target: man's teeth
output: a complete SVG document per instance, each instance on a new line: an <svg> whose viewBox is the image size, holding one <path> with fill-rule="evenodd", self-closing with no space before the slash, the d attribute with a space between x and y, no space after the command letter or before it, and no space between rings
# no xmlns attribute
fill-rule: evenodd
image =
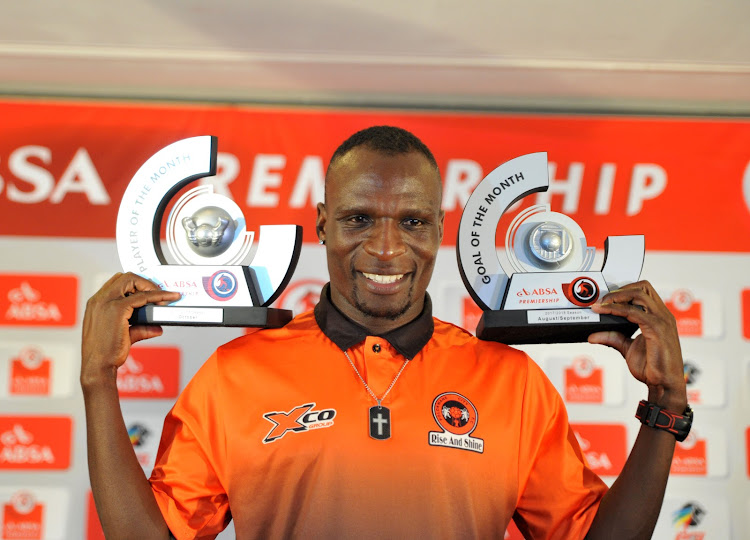
<svg viewBox="0 0 750 540"><path fill-rule="evenodd" d="M377 274L363 273L363 274L367 279L383 284L389 284L398 281L403 278L404 274L390 275L381 275Z"/></svg>

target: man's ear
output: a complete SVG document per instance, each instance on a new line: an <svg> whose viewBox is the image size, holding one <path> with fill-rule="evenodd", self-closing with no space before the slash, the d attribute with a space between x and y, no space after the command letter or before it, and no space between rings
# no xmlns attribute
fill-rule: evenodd
<svg viewBox="0 0 750 540"><path fill-rule="evenodd" d="M325 228L327 220L327 210L325 204L321 202L317 204L316 232L320 242L325 244Z"/></svg>
<svg viewBox="0 0 750 540"><path fill-rule="evenodd" d="M445 211L441 209L439 216L439 239L441 243L443 238L444 227Z"/></svg>

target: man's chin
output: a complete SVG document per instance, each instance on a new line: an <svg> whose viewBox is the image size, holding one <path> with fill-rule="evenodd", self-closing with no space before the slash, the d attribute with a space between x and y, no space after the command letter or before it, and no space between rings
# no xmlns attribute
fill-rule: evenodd
<svg viewBox="0 0 750 540"><path fill-rule="evenodd" d="M364 303L357 300L355 306L363 315L372 318L384 319L394 321L405 314L408 310L410 303L406 302L401 306L386 305L384 306L374 306L370 304Z"/></svg>

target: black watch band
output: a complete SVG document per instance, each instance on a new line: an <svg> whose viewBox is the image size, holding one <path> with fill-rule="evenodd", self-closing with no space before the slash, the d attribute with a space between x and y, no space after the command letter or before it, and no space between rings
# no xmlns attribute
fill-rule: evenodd
<svg viewBox="0 0 750 540"><path fill-rule="evenodd" d="M653 403L642 400L639 403L635 416L643 424L656 429L661 429L669 432L674 435L678 442L684 441L690 431L693 419L693 412L689 405L681 415L666 410Z"/></svg>

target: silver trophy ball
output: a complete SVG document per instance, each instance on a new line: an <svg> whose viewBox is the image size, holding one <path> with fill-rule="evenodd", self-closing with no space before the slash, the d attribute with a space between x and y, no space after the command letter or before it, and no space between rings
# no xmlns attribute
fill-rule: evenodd
<svg viewBox="0 0 750 540"><path fill-rule="evenodd" d="M569 231L559 223L551 222L547 221L539 224L533 229L529 235L529 247L532 254L540 261L544 263L558 263L565 259L571 252L573 246L572 237Z"/></svg>
<svg viewBox="0 0 750 540"><path fill-rule="evenodd" d="M204 257L215 257L225 252L232 245L237 227L237 224L226 210L215 206L206 206L198 210L190 217L183 218L182 223L188 239L190 248L197 254Z"/></svg>

